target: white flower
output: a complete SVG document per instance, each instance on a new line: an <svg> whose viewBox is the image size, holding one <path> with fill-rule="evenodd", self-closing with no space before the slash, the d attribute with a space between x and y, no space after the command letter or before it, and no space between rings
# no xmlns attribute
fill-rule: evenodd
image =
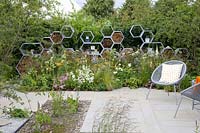
<svg viewBox="0 0 200 133"><path fill-rule="evenodd" d="M129 62L128 67L131 67L131 63L130 64Z"/></svg>
<svg viewBox="0 0 200 133"><path fill-rule="evenodd" d="M117 71L114 71L113 74L117 74Z"/></svg>

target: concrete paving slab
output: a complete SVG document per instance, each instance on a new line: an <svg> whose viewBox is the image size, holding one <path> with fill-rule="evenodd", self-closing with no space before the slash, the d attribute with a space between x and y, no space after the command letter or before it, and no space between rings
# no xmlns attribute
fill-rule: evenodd
<svg viewBox="0 0 200 133"><path fill-rule="evenodd" d="M119 110L124 106L128 107L128 109L124 115L123 114L122 120L127 120L131 122L126 124L132 126L130 127L135 127L135 130L128 128L125 130L130 131L135 131L143 133L190 133L194 132L195 128L196 128L195 121L200 119L200 112L195 109L193 111L191 108L191 101L187 99L184 99L180 107L180 109L175 119L173 118L175 111L177 107L175 99L175 94L171 91L169 97L166 91L152 89L149 99L147 101L145 96L148 92L147 88L130 89L128 87L106 92L90 92L82 91L78 93L80 100L91 100L91 104L88 111L80 132L90 132L93 130L93 126L94 122L97 117L101 117L102 114L107 113L106 109L112 108L114 107ZM48 100L52 98L48 97L48 92L45 92L44 95L36 95L36 93L31 93L25 94L17 92L18 95L21 96L24 103L24 105L20 105L14 102L14 105L21 108L30 108L29 103L31 107L31 110L36 111L37 109L37 103L44 104ZM0 108L9 105L11 101L3 97L0 97ZM63 92L65 99L67 96L71 96L76 97L78 92L70 91ZM180 94L176 95L180 98ZM0 113L2 110L0 109ZM113 103L110 105L108 104Z"/></svg>

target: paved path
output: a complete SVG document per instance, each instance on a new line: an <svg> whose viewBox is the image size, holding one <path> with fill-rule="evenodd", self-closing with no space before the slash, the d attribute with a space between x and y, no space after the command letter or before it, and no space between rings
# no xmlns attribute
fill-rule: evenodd
<svg viewBox="0 0 200 133"><path fill-rule="evenodd" d="M176 119L173 118L175 111L177 107L174 93L170 93L168 97L167 93L161 90L152 90L148 101L145 98L145 96L148 90L149 89L144 88L134 89L125 88L123 88L108 92L79 92L80 100L90 100L92 101L81 130L81 132L90 132L106 127L98 127L99 123L103 126L102 120L105 123L113 122L114 124L109 128L114 131L123 129L129 132L153 133L194 133L196 127L195 122L200 120L200 112L191 109L191 105L192 105L190 100L184 99L182 103ZM37 105L38 101L41 104L45 103L48 98L49 100L48 93L45 93L45 95L35 95L35 93L28 93L27 96L30 100L31 109L35 111L37 110ZM25 103L24 105L14 104L18 107L29 108L28 101L23 93L18 93L22 98ZM2 107L9 104L9 101L7 99L0 97L0 107ZM66 97L70 95L76 96L77 92L65 92L64 96Z"/></svg>

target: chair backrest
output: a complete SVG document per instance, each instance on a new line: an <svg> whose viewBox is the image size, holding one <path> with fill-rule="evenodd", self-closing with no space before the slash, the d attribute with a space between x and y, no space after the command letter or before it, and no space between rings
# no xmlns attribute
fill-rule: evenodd
<svg viewBox="0 0 200 133"><path fill-rule="evenodd" d="M185 63L181 61L175 60L172 60L165 62L158 66L153 72L151 76L151 81L156 84L165 85L169 85L178 84L183 78L186 72L187 68ZM179 80L172 83L160 83L159 81L161 77L162 68L162 64L172 64L170 65L179 64L183 64Z"/></svg>

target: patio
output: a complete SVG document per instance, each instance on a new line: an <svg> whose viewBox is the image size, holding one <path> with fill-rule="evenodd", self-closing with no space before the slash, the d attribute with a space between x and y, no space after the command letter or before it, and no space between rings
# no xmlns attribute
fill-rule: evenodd
<svg viewBox="0 0 200 133"><path fill-rule="evenodd" d="M126 87L112 91L106 92L79 92L80 100L91 100L91 104L87 113L83 124L81 128L81 132L90 132L94 131L94 124L98 117L102 115L107 111L104 107L112 107L117 110L120 108L127 107L127 109L123 115L121 115L125 117L124 122L126 121L126 131L131 132L139 133L137 132L150 133L180 133L178 132L185 133L190 133L195 132L196 126L196 120L199 121L200 117L199 113L196 109L192 110L192 105L190 100L184 99L177 116L175 119L173 118L176 108L177 108L175 96L172 91L168 97L168 94L162 90L157 90L153 89L148 100L145 99L145 96L149 90L145 88L134 89L130 89ZM45 96L35 95L35 93L28 93L27 95L30 100L32 110L37 111L37 102L41 103L41 104L45 103L48 99L47 92ZM8 100L0 96L0 107L10 104ZM23 106L24 108L28 108L28 103L26 98L24 94L18 93L22 98L25 103ZM65 98L70 95L76 96L76 92L70 91L66 91L64 94ZM4 127L0 127L0 132L3 128L7 128L10 124ZM16 104L17 107L20 107L22 105Z"/></svg>

